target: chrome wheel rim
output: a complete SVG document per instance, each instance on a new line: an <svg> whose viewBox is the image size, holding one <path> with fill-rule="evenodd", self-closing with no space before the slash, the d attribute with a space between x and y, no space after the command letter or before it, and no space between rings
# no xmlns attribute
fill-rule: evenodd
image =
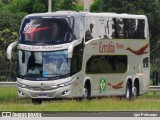
<svg viewBox="0 0 160 120"><path fill-rule="evenodd" d="M88 95L88 91L85 87L83 90L83 98L86 99L87 99Z"/></svg>

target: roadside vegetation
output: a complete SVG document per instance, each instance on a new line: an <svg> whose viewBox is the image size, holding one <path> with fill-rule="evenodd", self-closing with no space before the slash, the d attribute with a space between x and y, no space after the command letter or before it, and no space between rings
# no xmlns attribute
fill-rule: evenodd
<svg viewBox="0 0 160 120"><path fill-rule="evenodd" d="M2 87L1 86L0 91L4 91L0 93L0 110L3 111L69 111L67 112L74 111L159 111L160 109L160 93L156 93L150 92L146 94L141 96L137 99L130 101L127 100L123 98L120 99L119 97L98 98L94 98L88 101L81 101L73 99L67 100L66 99L62 100L50 100L42 101L44 102L40 105L36 105L32 104L31 99L19 99L17 95L17 91L16 87Z"/></svg>

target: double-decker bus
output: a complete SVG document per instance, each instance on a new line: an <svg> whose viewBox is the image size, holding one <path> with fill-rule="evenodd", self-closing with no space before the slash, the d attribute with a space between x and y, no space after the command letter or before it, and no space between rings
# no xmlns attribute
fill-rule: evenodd
<svg viewBox="0 0 160 120"><path fill-rule="evenodd" d="M10 44L7 49L7 53L8 59L11 59L12 48L17 47L18 63L17 80L18 94L20 98L32 98L32 103L41 103L44 98L78 98L89 99L90 97L111 96L124 96L128 99L130 99L134 96L138 96L147 92L149 88L149 76L150 72L149 55L149 42L148 21L145 15L120 14L112 13L95 13L85 12L63 11L58 12L40 13L25 16L21 24L19 35L19 41Z"/></svg>

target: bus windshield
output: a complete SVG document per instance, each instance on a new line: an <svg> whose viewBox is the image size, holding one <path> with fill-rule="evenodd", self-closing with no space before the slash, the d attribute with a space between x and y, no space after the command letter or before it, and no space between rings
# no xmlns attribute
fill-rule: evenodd
<svg viewBox="0 0 160 120"><path fill-rule="evenodd" d="M65 18L25 18L22 23L22 25L20 31L20 39L19 43L24 44L34 44L36 45L41 44L39 45L54 44L52 45L59 44L68 43L72 41L72 35L73 21L73 17L69 17Z"/></svg>
<svg viewBox="0 0 160 120"><path fill-rule="evenodd" d="M56 78L60 78L64 77L69 76L70 70L70 59L67 58L67 51L65 50L49 52L33 52L18 50L18 75L22 77L33 78L52 78L50 79Z"/></svg>

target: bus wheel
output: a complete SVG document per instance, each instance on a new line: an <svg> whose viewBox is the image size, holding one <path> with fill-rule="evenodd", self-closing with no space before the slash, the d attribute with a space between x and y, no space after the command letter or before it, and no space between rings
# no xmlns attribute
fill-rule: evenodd
<svg viewBox="0 0 160 120"><path fill-rule="evenodd" d="M90 89L88 85L86 83L83 90L83 100L88 100L90 96Z"/></svg>
<svg viewBox="0 0 160 120"><path fill-rule="evenodd" d="M134 99L138 97L138 92L136 87L134 86L132 89L133 99L134 97Z"/></svg>
<svg viewBox="0 0 160 120"><path fill-rule="evenodd" d="M132 85L128 82L127 81L126 90L126 94L125 95L126 99L131 100L132 98Z"/></svg>
<svg viewBox="0 0 160 120"><path fill-rule="evenodd" d="M38 104L36 105L41 104L42 104L42 99L38 98L32 98L32 103L34 104Z"/></svg>
<svg viewBox="0 0 160 120"><path fill-rule="evenodd" d="M139 92L139 86L135 84L134 83L134 87L132 89L133 96L135 99L138 98Z"/></svg>

